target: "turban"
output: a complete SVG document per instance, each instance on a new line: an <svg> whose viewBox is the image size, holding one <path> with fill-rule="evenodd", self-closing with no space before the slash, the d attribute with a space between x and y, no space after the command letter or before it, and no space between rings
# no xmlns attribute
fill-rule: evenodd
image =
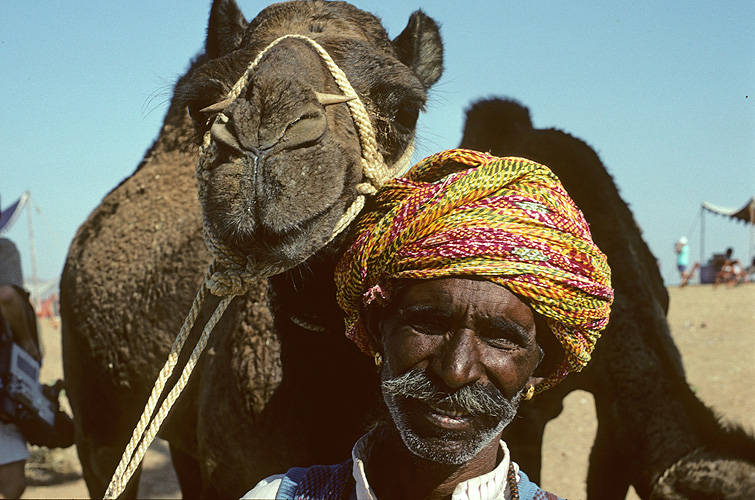
<svg viewBox="0 0 755 500"><path fill-rule="evenodd" d="M346 314L346 334L367 354L374 354L359 316L360 309L379 297L389 301L390 281L398 279L424 279L472 276L490 280L525 298L533 310L546 318L549 327L563 348L564 357L554 372L535 388L538 393L562 380L570 371L579 371L587 364L596 342L607 323L613 296L606 257L593 242L586 221L557 178L547 167L523 158L501 158L473 151L457 149L435 154L419 162L402 177L391 180L378 190L373 205L362 214L355 227L355 240L338 263L335 274L338 304Z"/></svg>

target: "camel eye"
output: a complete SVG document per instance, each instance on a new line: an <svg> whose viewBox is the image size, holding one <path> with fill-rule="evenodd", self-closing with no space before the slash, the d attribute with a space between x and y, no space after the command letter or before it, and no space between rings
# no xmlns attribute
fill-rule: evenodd
<svg viewBox="0 0 755 500"><path fill-rule="evenodd" d="M197 101L189 103L187 107L190 116L194 122L196 127L200 129L205 129L208 127L210 119L217 114L222 112L233 100L229 98L209 105L205 106Z"/></svg>
<svg viewBox="0 0 755 500"><path fill-rule="evenodd" d="M420 110L418 106L414 105L407 105L400 108L394 116L394 122L406 132L411 131L416 125Z"/></svg>
<svg viewBox="0 0 755 500"><path fill-rule="evenodd" d="M217 79L209 78L208 79L196 82L190 82L178 88L176 92L182 97L181 102L185 105L189 115L198 130L206 130L208 127L208 120L214 115L222 111L229 103L228 99L224 100L223 96L227 96L228 90L223 82Z"/></svg>
<svg viewBox="0 0 755 500"><path fill-rule="evenodd" d="M197 102L192 102L187 106L188 113L190 117L194 123L195 127L199 129L203 129L207 127L208 115L202 112L202 111L206 106L201 103Z"/></svg>

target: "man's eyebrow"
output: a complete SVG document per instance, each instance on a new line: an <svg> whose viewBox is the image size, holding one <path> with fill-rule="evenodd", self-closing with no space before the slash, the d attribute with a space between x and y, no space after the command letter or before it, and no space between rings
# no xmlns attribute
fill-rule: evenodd
<svg viewBox="0 0 755 500"><path fill-rule="evenodd" d="M451 313L448 308L441 307L436 305L426 304L415 304L413 305L403 306L399 306L397 309L399 314L416 313L427 313L451 317Z"/></svg>

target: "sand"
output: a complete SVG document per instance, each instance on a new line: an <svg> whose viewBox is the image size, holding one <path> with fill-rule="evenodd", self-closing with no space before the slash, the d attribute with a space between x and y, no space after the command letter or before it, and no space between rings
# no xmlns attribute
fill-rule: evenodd
<svg viewBox="0 0 755 500"><path fill-rule="evenodd" d="M755 430L755 393L750 386L755 378L755 308L755 283L748 283L732 288L695 285L684 288L669 288L670 308L668 318L673 337L682 355L689 383L703 401L726 419L741 424L751 431ZM571 499L585 498L585 480L590 447L596 431L596 423L592 397L589 393L578 391L569 395L565 400L563 413L546 427L542 487ZM64 450L35 449L27 466L28 486L22 498L88 498L74 447ZM146 458L139 491L139 498L181 498L165 441L158 441L151 446ZM53 381L62 376L60 356L60 330L52 320L41 320L41 327L46 353L41 379L45 382ZM634 500L639 497L631 489L626 499Z"/></svg>
<svg viewBox="0 0 755 500"><path fill-rule="evenodd" d="M755 365L752 361L755 356L755 283L747 283L733 288L702 285L669 288L670 302L668 320L673 338L681 353L689 384L704 403L714 409L719 416L755 432L755 392L749 387L755 379ZM592 394L582 391L575 391L566 398L563 413L545 428L542 487L569 499L584 499L588 457L597 427ZM627 500L640 499L631 487Z"/></svg>

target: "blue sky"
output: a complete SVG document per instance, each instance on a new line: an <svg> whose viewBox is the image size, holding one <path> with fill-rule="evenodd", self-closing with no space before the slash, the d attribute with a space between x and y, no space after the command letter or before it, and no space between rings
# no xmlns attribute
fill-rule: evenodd
<svg viewBox="0 0 755 500"><path fill-rule="evenodd" d="M678 284L672 243L684 234L690 239L693 260L700 257L700 202L739 208L755 193L755 3L748 0L713 2L601 1L564 0L493 1L363 0L354 4L381 17L391 37L399 35L412 11L421 8L440 23L445 45L446 72L430 95L427 111L420 119L415 159L459 145L464 111L474 100L491 96L512 97L529 107L536 128L557 127L587 142L596 150L612 175L661 265L667 285ZM0 4L0 196L4 207L28 189L32 194L38 276L52 279L61 273L67 249L79 225L111 189L132 173L159 131L173 83L203 46L210 0L176 2L163 0L121 2L37 0L33 2L5 0ZM705 258L730 246L742 261L749 256L749 229L743 224L709 214L705 216ZM23 256L25 273L31 275L26 216L5 235L17 241ZM248 19L252 19L266 3L238 0Z"/></svg>

